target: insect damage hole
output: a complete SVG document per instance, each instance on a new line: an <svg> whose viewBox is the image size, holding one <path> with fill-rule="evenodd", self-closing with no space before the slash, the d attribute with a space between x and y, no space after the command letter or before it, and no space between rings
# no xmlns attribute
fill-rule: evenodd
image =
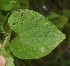
<svg viewBox="0 0 70 66"><path fill-rule="evenodd" d="M11 24L14 26L15 26L15 23Z"/></svg>
<svg viewBox="0 0 70 66"><path fill-rule="evenodd" d="M20 16L21 16L22 18L23 14L22 12Z"/></svg>

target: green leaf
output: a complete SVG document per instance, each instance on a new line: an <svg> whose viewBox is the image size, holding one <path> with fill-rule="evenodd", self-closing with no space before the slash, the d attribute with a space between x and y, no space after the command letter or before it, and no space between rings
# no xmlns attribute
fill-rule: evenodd
<svg viewBox="0 0 70 66"><path fill-rule="evenodd" d="M11 10L13 5L11 1L12 0L0 0L0 7L1 9L6 11Z"/></svg>
<svg viewBox="0 0 70 66"><path fill-rule="evenodd" d="M65 35L59 30L51 23L43 16L38 13L31 10L27 10L27 9L25 10L20 10L20 12L16 11L13 12L10 16L8 20L9 25L12 30L17 34L16 38L13 39L11 43L11 47L10 45L11 50L15 56L16 56L21 59L37 59L47 55L48 54L55 48L63 41L64 38L65 40Z"/></svg>
<svg viewBox="0 0 70 66"><path fill-rule="evenodd" d="M20 4L21 9L29 9L29 0L21 1L23 0L18 0Z"/></svg>
<svg viewBox="0 0 70 66"><path fill-rule="evenodd" d="M65 26L68 21L68 18L65 17L53 12L52 11L48 17L50 21L51 19L51 22L55 25L60 29L61 29Z"/></svg>
<svg viewBox="0 0 70 66"><path fill-rule="evenodd" d="M6 66L15 66L13 61L14 61L13 57L10 55L11 56L7 56L6 59L7 61Z"/></svg>
<svg viewBox="0 0 70 66"><path fill-rule="evenodd" d="M15 1L12 1L13 7L13 9L17 9L20 8L20 4Z"/></svg>
<svg viewBox="0 0 70 66"><path fill-rule="evenodd" d="M0 55L3 55L6 59L6 66L16 66L14 64L14 60L12 56L10 55L11 54L5 51L1 52L0 50Z"/></svg>
<svg viewBox="0 0 70 66"><path fill-rule="evenodd" d="M65 17L70 18L70 10L68 9L64 9L63 12L62 12Z"/></svg>
<svg viewBox="0 0 70 66"><path fill-rule="evenodd" d="M15 9L19 8L19 4L15 3L17 2L13 0L0 0L0 9L7 11L14 9Z"/></svg>

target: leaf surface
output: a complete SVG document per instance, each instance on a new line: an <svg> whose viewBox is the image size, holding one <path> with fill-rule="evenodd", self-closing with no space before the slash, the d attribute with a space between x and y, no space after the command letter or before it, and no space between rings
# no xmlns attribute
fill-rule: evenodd
<svg viewBox="0 0 70 66"><path fill-rule="evenodd" d="M11 43L11 47L10 47L12 52L13 52L14 55L21 59L37 59L47 55L48 54L55 48L63 41L64 38L65 40L65 35L59 30L51 23L43 16L38 13L31 10L30 10L24 9L26 10L20 10L20 12L16 11L13 12L15 13L12 13L8 20L9 25L12 30L17 34L16 38L13 39Z"/></svg>
<svg viewBox="0 0 70 66"><path fill-rule="evenodd" d="M12 56L13 55L11 55L7 52L5 51L1 52L0 50L0 55L3 55L6 59L6 66L16 66L14 64L14 60Z"/></svg>

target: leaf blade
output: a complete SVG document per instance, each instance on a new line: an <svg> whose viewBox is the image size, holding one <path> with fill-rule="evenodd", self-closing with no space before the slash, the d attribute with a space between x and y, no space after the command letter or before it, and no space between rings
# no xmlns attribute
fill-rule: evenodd
<svg viewBox="0 0 70 66"><path fill-rule="evenodd" d="M12 40L11 45L11 50L15 56L16 56L21 59L37 59L47 55L48 54L55 48L63 41L64 38L65 40L65 35L60 31L51 23L43 16L38 13L35 12L31 10L23 10L19 12L15 11L9 18L8 21L9 25L13 31L16 31L14 32L18 35L17 36L16 38ZM23 13L23 15L21 18L21 14ZM15 26L12 24L15 23ZM19 26L20 24L20 28Z"/></svg>

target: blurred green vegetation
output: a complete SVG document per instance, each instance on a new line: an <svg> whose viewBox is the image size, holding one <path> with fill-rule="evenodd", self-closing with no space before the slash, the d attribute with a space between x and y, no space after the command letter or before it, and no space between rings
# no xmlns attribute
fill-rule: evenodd
<svg viewBox="0 0 70 66"><path fill-rule="evenodd" d="M15 58L15 61L14 62L16 66L70 66L70 0L24 0L26 1L22 0L0 0L0 42L4 42L2 41L4 40L6 35L7 35L8 32L9 34L9 29L10 29L8 25L7 20L9 16L12 12L13 10L26 9L30 9L36 11L40 13L46 17L48 17L48 21L49 20L59 29L64 33L66 34L66 39L54 50L53 51L53 52L48 55L47 56L37 60L22 60ZM12 36L14 36L14 35L13 31L12 33L11 39L13 38ZM4 26L4 30L3 28Z"/></svg>

